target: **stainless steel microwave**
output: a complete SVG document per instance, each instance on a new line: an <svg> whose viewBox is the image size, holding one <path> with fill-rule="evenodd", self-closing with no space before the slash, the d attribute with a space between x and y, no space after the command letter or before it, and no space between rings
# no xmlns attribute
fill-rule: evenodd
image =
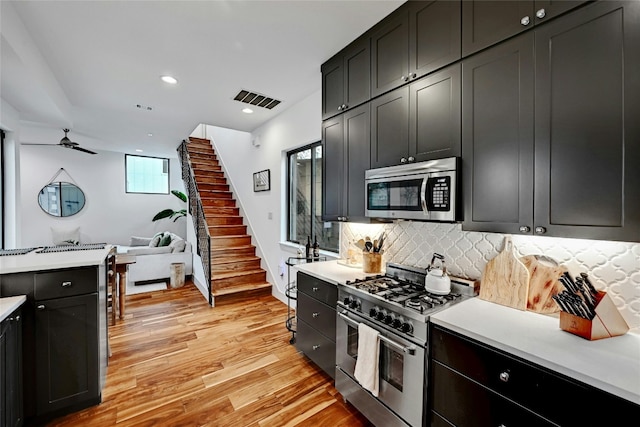
<svg viewBox="0 0 640 427"><path fill-rule="evenodd" d="M404 219L454 222L458 220L458 173L460 160L456 157L447 158L416 163L410 163L389 167L367 170L365 174L366 199L365 216L374 218Z"/></svg>

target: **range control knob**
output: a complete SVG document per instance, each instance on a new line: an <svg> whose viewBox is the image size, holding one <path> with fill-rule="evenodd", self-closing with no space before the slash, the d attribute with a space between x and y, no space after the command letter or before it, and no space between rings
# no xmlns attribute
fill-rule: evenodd
<svg viewBox="0 0 640 427"><path fill-rule="evenodd" d="M350 302L352 301L351 297L345 297L344 300L344 304L345 306L349 306Z"/></svg>
<svg viewBox="0 0 640 427"><path fill-rule="evenodd" d="M360 303L356 300L352 299L349 305L351 309L359 309L360 307Z"/></svg>
<svg viewBox="0 0 640 427"><path fill-rule="evenodd" d="M387 325L391 325L393 321L393 316L391 314L387 314L384 319L384 321Z"/></svg>
<svg viewBox="0 0 640 427"><path fill-rule="evenodd" d="M385 313L381 311L378 311L377 315L376 313L376 320L381 321L383 321L385 318Z"/></svg>
<svg viewBox="0 0 640 427"><path fill-rule="evenodd" d="M397 319L394 319L391 325L394 328L399 329L401 327L402 323L402 322L399 318L395 318Z"/></svg>
<svg viewBox="0 0 640 427"><path fill-rule="evenodd" d="M411 333L413 330L413 328L411 324L407 322L405 322L400 326L400 330L405 333Z"/></svg>
<svg viewBox="0 0 640 427"><path fill-rule="evenodd" d="M374 318L376 317L378 312L377 308L371 308L369 312L370 317Z"/></svg>

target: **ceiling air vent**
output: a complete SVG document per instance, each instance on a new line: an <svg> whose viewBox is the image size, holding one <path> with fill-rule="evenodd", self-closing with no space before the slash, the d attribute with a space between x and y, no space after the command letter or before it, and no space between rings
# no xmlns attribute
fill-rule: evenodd
<svg viewBox="0 0 640 427"><path fill-rule="evenodd" d="M241 90L234 98L234 100L264 108L268 109L272 109L282 102L281 101L264 95L249 91L245 90Z"/></svg>

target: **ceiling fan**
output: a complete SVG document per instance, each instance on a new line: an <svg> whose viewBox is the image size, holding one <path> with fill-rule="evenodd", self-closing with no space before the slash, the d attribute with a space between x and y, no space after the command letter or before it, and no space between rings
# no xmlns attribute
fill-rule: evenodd
<svg viewBox="0 0 640 427"><path fill-rule="evenodd" d="M67 133L71 130L67 129L63 129L65 136L60 140L59 144L55 144L63 147L72 149L76 150L90 154L97 154L97 153L87 149L80 147L78 143L72 141L68 138ZM44 144L32 143L28 143L24 145L55 145L53 144Z"/></svg>

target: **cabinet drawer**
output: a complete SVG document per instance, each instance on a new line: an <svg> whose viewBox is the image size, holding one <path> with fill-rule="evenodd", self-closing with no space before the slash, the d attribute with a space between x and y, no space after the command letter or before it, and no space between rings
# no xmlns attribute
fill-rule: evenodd
<svg viewBox="0 0 640 427"><path fill-rule="evenodd" d="M298 328L297 333L296 348L301 351L332 378L335 378L336 344L327 338L305 322L300 320L297 325Z"/></svg>
<svg viewBox="0 0 640 427"><path fill-rule="evenodd" d="M297 283L298 291L307 295L332 307L335 307L337 303L337 296L338 292L336 286L332 284L316 278L307 274L298 271L297 276Z"/></svg>
<svg viewBox="0 0 640 427"><path fill-rule="evenodd" d="M309 325L320 332L326 337L335 342L336 332L336 310L302 293L301 292L298 296L297 314L298 318L304 321Z"/></svg>
<svg viewBox="0 0 640 427"><path fill-rule="evenodd" d="M607 425L617 419L621 421L626 413L629 416L640 416L640 406L585 384L574 381L556 372L543 368L479 343L472 341L434 326L431 333L432 359L443 364L494 392L502 395L560 425L575 425L579 422L583 422L587 425ZM605 411L592 411L588 409L593 405L608 409ZM433 393L437 395L440 391L436 388ZM562 402L562 404L550 404L550 402ZM586 408L581 411L575 408Z"/></svg>
<svg viewBox="0 0 640 427"><path fill-rule="evenodd" d="M536 414L514 403L494 392L466 378L440 363L433 363L432 368L432 378L434 393L432 399L432 416L439 415L456 427L474 426L495 426L542 427L554 425ZM435 425L448 425L442 422ZM557 401L550 400L548 403Z"/></svg>
<svg viewBox="0 0 640 427"><path fill-rule="evenodd" d="M97 292L98 288L97 268L93 267L86 268L70 269L62 271L42 272L34 274L35 288L35 300L42 300L79 295L90 293Z"/></svg>

